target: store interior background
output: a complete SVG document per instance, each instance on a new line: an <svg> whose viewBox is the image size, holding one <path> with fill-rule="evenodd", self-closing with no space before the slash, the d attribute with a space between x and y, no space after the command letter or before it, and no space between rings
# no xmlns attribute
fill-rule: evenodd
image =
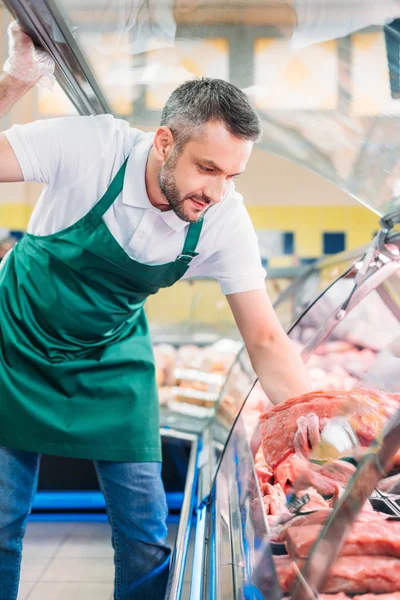
<svg viewBox="0 0 400 600"><path fill-rule="evenodd" d="M306 266L324 255L357 248L370 242L378 227L378 216L360 204L337 186L295 164L256 147L245 174L237 181L237 189L242 194L259 237L263 259L270 276L265 283L274 301L300 267ZM97 483L89 461L79 466L64 459L47 458L42 464L40 490L51 490L42 494L30 519L25 546L19 600L61 600L81 597L86 599L111 600L113 571L109 528L99 496L90 496ZM258 79L268 92L260 102L263 110L334 110L343 100L339 84L331 74L340 70L339 54L348 47L352 52L352 97L347 108L358 116L397 114L400 109L390 98L383 33L372 28L336 42L315 45L297 54L295 59L273 65L274 47L279 41L265 37L256 40L252 48ZM79 23L76 34L102 89L106 89L114 114L128 120L133 127L154 131L161 106L179 82L150 85L143 96L143 88L134 85L135 69L140 67L141 55L131 56L124 48L125 39L118 40L112 32L96 33L96 10L108 13L104 8L109 0L57 0L57 4L71 7L71 23ZM180 332L186 326L196 332L205 324L222 336L233 329L231 313L217 283L212 281L196 281L192 283L182 282L150 299L146 305L150 323L158 322ZM209 28L209 39L198 40L190 22L191 14L188 10L187 22L179 24L188 33L189 45L180 47L180 64L188 72L198 76L222 77L246 87L246 69L235 79L232 64L232 46L221 34L225 27L232 40L235 23L222 24L220 28ZM34 182L0 185L0 242L11 233L15 238L23 235L42 187ZM0 132L16 123L78 114L58 84L53 92L35 86L9 113L0 119ZM182 490L186 472L175 465L185 465L187 448L177 445L176 449L164 448L164 462L174 467L175 482L169 473L169 502L176 489ZM60 490L72 490L76 488L97 501L96 510L82 512L80 524L77 513L69 514L70 498L56 493ZM7 26L11 19L0 0L0 65L7 55ZM169 522L169 544L173 545L177 529L181 496L178 492ZM168 48L154 49L154 63L163 66L167 74L170 61L176 60ZM189 598L193 549L191 542L183 586L182 600ZM138 96L146 110L146 119L136 111ZM237 35L238 53L247 36ZM231 0L231 14L234 22L236 0ZM368 85L371 78L377 83L372 91ZM203 4L212 6L215 0L203 0ZM244 19L241 32L247 33ZM132 70L132 80L124 76ZM152 60L152 53L147 53L147 60ZM252 15L253 22L258 20L258 15ZM115 51L118 42L120 51Z"/></svg>
<svg viewBox="0 0 400 600"><path fill-rule="evenodd" d="M237 182L236 188L244 197L247 208L259 236L265 267L270 270L309 264L324 255L355 248L369 242L378 228L378 217L358 203L346 193L323 178L295 164L256 147L244 175ZM102 52L98 52L99 40L89 35L79 40L85 51L100 83L105 86L110 73L114 73L114 78L107 90L115 114L129 121L133 127L154 130L158 112L175 85L170 83L157 86L157 90L148 87L145 100L148 111L154 109L154 118L151 124L136 118L134 109L135 89L123 76L127 58L118 39L121 52L104 52L105 48L115 47L114 34L104 33L101 40ZM273 83L278 89L277 95L281 102L283 85L287 87L288 109L292 108L293 101L303 101L305 108L330 110L338 101L339 90L324 88L323 68L338 69L336 41L313 46L301 56L302 62L283 64L281 73L271 72L263 84ZM215 281L201 281L194 284L182 283L149 300L147 308L150 319L157 314L157 321L176 322L231 323L230 311ZM53 92L36 86L9 113L0 119L0 130L5 130L13 124L54 117L77 115L76 110L58 85ZM26 230L30 215L41 191L41 185L34 183L2 184L0 195L0 238L9 232L18 237ZM186 53L181 50L181 65L198 76L223 76L228 67L228 42L222 38L216 37L198 42L198 47L191 46ZM11 17L0 2L0 64L4 61L7 51L6 29ZM365 60L369 60L371 50L381 34L373 32L359 35L370 36L371 39L355 39L360 51L367 50ZM351 109L366 113L374 108L363 103L362 90L357 101L353 101ZM272 300L287 282L284 277L278 284L267 281ZM268 52L269 39L262 39L254 43L254 53ZM312 51L323 65L320 75L313 73L310 67L313 61ZM307 106L307 77L313 93L313 105ZM276 109L273 94L264 99L264 106ZM379 59L369 66L379 72ZM153 52L164 52L163 60L168 62L168 49ZM128 56L133 65L137 57ZM380 60L385 60L384 51L380 56ZM155 61L160 61L160 55L155 55ZM320 99L315 89L321 89ZM121 77L116 76L121 69Z"/></svg>

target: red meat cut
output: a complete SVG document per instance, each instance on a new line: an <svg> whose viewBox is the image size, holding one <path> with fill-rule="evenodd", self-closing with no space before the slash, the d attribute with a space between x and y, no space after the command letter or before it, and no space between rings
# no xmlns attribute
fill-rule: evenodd
<svg viewBox="0 0 400 600"><path fill-rule="evenodd" d="M264 467L260 467L256 468L256 472L257 476L260 486L265 483L270 483L274 480L274 476L272 472L267 466L262 466Z"/></svg>
<svg viewBox="0 0 400 600"><path fill-rule="evenodd" d="M384 521L380 520L376 521L371 520L367 526L363 523L358 522L354 523L341 552L341 556L370 555L375 555L388 556L400 558L400 522L396 521ZM290 556L304 558L308 556L312 546L322 531L323 525L307 525L302 527L296 526L289 527L285 533L285 540Z"/></svg>
<svg viewBox="0 0 400 600"><path fill-rule="evenodd" d="M315 525L323 525L331 515L333 511L329 508L322 508L310 514L300 514L284 524L272 524L272 532L273 540L283 542L285 539L286 531L292 527L299 527L304 528ZM378 522L381 523L385 526L385 522L388 518L387 514L374 511L371 512L366 502L367 509L363 508L357 517L357 522L364 523Z"/></svg>
<svg viewBox="0 0 400 600"><path fill-rule="evenodd" d="M377 594L366 594L354 596L351 600L400 600L400 592L394 592L392 593L375 595ZM351 598L342 592L338 594L323 594L318 596L318 600L348 600Z"/></svg>
<svg viewBox="0 0 400 600"><path fill-rule="evenodd" d="M355 467L346 461L335 460L325 465L314 464L300 457L296 454L292 454L278 465L275 471L275 482L280 484L285 491L291 486L294 486L302 488L312 486L322 495L331 496L337 493L338 485L346 486L349 479L355 471Z"/></svg>
<svg viewBox="0 0 400 600"><path fill-rule="evenodd" d="M353 597L353 600L400 600L400 592L392 592L394 593L375 595L377 594L364 594L360 596L360 595ZM326 600L330 599L328 598L333 598L333 596L326 596ZM322 596L320 596L320 599L322 599Z"/></svg>
<svg viewBox="0 0 400 600"><path fill-rule="evenodd" d="M309 501L304 505L300 511L300 514L305 512L316 511L323 509L329 508L330 505L314 488L310 487L303 490L299 490L296 494L297 498L301 498L307 495L309 497Z"/></svg>
<svg viewBox="0 0 400 600"><path fill-rule="evenodd" d="M369 445L380 433L384 424L399 406L399 394L388 394L375 390L364 390L359 388L349 391L317 391L293 398L272 408L260 416L260 428L263 452L267 464L274 470L278 464L295 452L295 436L298 429L298 420L312 413L320 419L331 418L337 416L347 416L360 441L363 446Z"/></svg>
<svg viewBox="0 0 400 600"><path fill-rule="evenodd" d="M333 594L326 595L328 594L323 594L318 596L318 600L349 600L349 598L346 594L342 593L338 593L340 594ZM364 596L361 597L364 598Z"/></svg>
<svg viewBox="0 0 400 600"><path fill-rule="evenodd" d="M338 557L331 569L323 591L327 593L335 593L344 592L348 594L363 594L372 592L377 594L390 593L400 590L400 559L381 556L353 556L350 561L349 557ZM295 561L289 556L275 556L275 563L277 575L281 586L284 593L290 593L297 577L296 562L300 570L305 561Z"/></svg>
<svg viewBox="0 0 400 600"><path fill-rule="evenodd" d="M267 515L277 515L281 513L285 509L286 503L286 497L280 485L273 485L266 483L261 486L261 492L263 495L263 500L265 511Z"/></svg>

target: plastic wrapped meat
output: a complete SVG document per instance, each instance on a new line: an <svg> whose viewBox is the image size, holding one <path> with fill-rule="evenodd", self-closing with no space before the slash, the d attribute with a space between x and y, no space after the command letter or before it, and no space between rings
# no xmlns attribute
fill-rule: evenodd
<svg viewBox="0 0 400 600"><path fill-rule="evenodd" d="M177 352L175 348L168 344L159 344L154 347L154 353L156 368L156 378L158 386L171 386L175 384L174 372L176 360Z"/></svg>
<svg viewBox="0 0 400 600"><path fill-rule="evenodd" d="M200 369L203 359L203 349L197 346L193 345L184 345L179 348L177 352L176 363L176 367L185 368Z"/></svg>
<svg viewBox="0 0 400 600"><path fill-rule="evenodd" d="M214 344L204 349L202 360L200 367L203 370L227 374L229 370L235 361L238 353L242 347L242 343L229 339L222 339Z"/></svg>

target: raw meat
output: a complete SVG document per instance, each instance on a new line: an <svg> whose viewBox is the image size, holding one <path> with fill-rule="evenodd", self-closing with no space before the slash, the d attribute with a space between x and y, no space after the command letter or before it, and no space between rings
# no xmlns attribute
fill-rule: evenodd
<svg viewBox="0 0 400 600"><path fill-rule="evenodd" d="M400 522L396 521L389 521L383 522L380 520L369 522L367 528L365 523L355 522L341 551L341 556L372 555L390 556L400 558ZM324 525L309 525L301 527L297 526L287 528L285 535L285 540L288 552L292 557L307 558L312 546L322 531Z"/></svg>
<svg viewBox="0 0 400 600"><path fill-rule="evenodd" d="M337 485L345 486L356 469L353 465L345 461L338 460L322 465L312 463L301 458L297 454L293 454L279 464L275 471L275 481L280 484L285 491L292 486L299 488L307 487L311 485L321 494L325 496L331 496L337 493Z"/></svg>
<svg viewBox="0 0 400 600"><path fill-rule="evenodd" d="M318 600L349 600L349 598L346 594L342 593L338 593L340 594L328 594L330 595L323 594L318 596ZM365 596L361 597L364 598L364 597Z"/></svg>
<svg viewBox="0 0 400 600"><path fill-rule="evenodd" d="M282 524L271 522L272 536L274 541L284 541L287 528L299 526L304 527L315 525L323 525L332 513L332 508L321 508L320 510L307 514L301 514ZM357 522L364 523L369 523L372 521L383 522L388 519L388 515L374 510L372 515L369 510L364 511L364 508L359 514L357 518Z"/></svg>
<svg viewBox="0 0 400 600"><path fill-rule="evenodd" d="M358 595L354 597L353 596L353 600L400 600L400 592L394 592L392 593L375 595L377 594L368 594ZM329 600L329 598L336 598L333 596L325 596L326 600ZM323 596L319 596L320 600L324 597ZM348 598L345 595L344 598Z"/></svg>
<svg viewBox="0 0 400 600"><path fill-rule="evenodd" d="M281 462L295 451L294 440L298 427L297 423L299 418L306 416L310 413L315 413L319 419L337 416L347 416L360 441L361 445L368 445L378 436L389 416L391 416L398 406L398 395L387 394L374 390L355 389L351 391L322 392L322 391L309 393L289 400L274 407L260 416L260 426L263 451L266 462L274 469Z"/></svg>
<svg viewBox="0 0 400 600"><path fill-rule="evenodd" d="M311 449L317 446L320 441L320 421L315 413L310 413L305 416L298 417L297 426L297 430L294 437L294 449L297 454L306 458L309 454Z"/></svg>
<svg viewBox="0 0 400 600"><path fill-rule="evenodd" d="M273 474L268 467L259 467L261 468L256 468L256 472L260 486L261 486L265 483L271 483L273 480Z"/></svg>
<svg viewBox="0 0 400 600"><path fill-rule="evenodd" d="M299 498L308 495L310 499L304 506L299 513L313 511L318 511L321 509L325 509L330 507L329 503L328 503L314 488L310 487L306 489L298 491L295 495Z"/></svg>
<svg viewBox="0 0 400 600"><path fill-rule="evenodd" d="M271 485L268 483L266 483L261 486L261 492L263 495L263 501L265 509L267 515L276 515L281 513L285 509L286 503L286 497L280 485Z"/></svg>
<svg viewBox="0 0 400 600"><path fill-rule="evenodd" d="M365 522L371 520L371 516L376 517L376 515L380 515L384 513L380 513L375 511L370 501L371 500L366 500L364 504L360 510L357 517L357 521L361 521ZM334 508L336 504L344 492L344 488L338 484L337 490L333 497L330 500L331 506Z"/></svg>
<svg viewBox="0 0 400 600"><path fill-rule="evenodd" d="M393 493L398 494L400 490L400 473L396 473L398 474L383 479L379 482L377 487L381 491L386 493L390 492Z"/></svg>
<svg viewBox="0 0 400 600"><path fill-rule="evenodd" d="M355 556L350 559L346 557L339 557L331 569L323 591L327 593L337 593L341 591L351 594L378 593L389 593L400 590L400 559L382 556ZM284 593L290 593L297 576L297 570L295 562L291 557L283 556L276 556L275 563L278 578ZM300 569L304 561L296 561Z"/></svg>
<svg viewBox="0 0 400 600"><path fill-rule="evenodd" d="M351 351L354 351L354 345L348 342L344 341L330 341L323 344L316 348L315 353L317 355L325 355L331 353L343 353Z"/></svg>
<svg viewBox="0 0 400 600"><path fill-rule="evenodd" d="M299 561L295 562L290 556L274 556L276 574L281 587L283 592L287 594L291 592L292 588L297 576L296 563L300 569L303 563Z"/></svg>
<svg viewBox="0 0 400 600"><path fill-rule="evenodd" d="M291 527L299 526L322 525L332 513L332 509L328 508L329 509L322 509L312 513L303 515L299 515L293 518L288 522L284 524L279 525L279 524L272 528L272 537L273 541L284 541L287 529Z"/></svg>

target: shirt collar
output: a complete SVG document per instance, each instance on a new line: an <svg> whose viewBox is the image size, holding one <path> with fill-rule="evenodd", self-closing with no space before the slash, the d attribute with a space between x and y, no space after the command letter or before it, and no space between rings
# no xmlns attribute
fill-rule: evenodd
<svg viewBox="0 0 400 600"><path fill-rule="evenodd" d="M128 160L122 196L122 202L126 205L147 210L151 209L162 218L165 223L172 229L177 232L182 230L189 224L179 218L173 210L167 211L161 211L152 205L148 197L145 182L145 172L148 156L152 146L154 134L144 134L139 141L135 143L132 149Z"/></svg>

